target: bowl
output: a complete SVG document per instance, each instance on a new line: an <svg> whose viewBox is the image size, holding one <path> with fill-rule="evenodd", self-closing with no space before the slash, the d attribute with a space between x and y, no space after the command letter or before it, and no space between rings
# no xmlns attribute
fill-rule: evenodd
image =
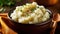
<svg viewBox="0 0 60 34"><path fill-rule="evenodd" d="M50 18L48 20L41 23L35 24L25 24L19 23L13 20L12 19L10 16L13 11L15 8L9 11L11 12L8 13L8 17L11 22L12 20L12 25L13 23L12 27L9 27L18 33L19 34L46 34L50 33L51 27L53 23L52 22L53 15L51 11L47 9L46 9L49 13L50 14Z"/></svg>

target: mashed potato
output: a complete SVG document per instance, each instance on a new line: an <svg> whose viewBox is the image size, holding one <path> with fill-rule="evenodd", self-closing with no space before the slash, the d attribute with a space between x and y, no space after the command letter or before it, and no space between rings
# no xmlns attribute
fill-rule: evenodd
<svg viewBox="0 0 60 34"><path fill-rule="evenodd" d="M40 23L49 19L50 17L50 16L49 12L47 12L44 6L40 6L35 2L31 3L26 3L25 5L21 6L17 6L16 8L10 16L13 20L19 22L19 23L28 24L33 24Z"/></svg>

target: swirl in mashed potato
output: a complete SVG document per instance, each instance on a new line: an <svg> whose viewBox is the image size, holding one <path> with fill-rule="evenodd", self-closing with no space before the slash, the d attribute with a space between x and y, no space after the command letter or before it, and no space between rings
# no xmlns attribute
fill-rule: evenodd
<svg viewBox="0 0 60 34"><path fill-rule="evenodd" d="M40 6L35 2L31 3L26 3L25 5L21 6L17 6L16 8L10 16L13 20L19 22L19 23L28 24L33 24L40 23L49 19L50 17L50 16L49 12L47 12L44 6Z"/></svg>

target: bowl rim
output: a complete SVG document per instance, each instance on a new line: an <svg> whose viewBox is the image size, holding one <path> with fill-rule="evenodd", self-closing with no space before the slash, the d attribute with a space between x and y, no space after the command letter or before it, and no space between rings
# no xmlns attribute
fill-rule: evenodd
<svg viewBox="0 0 60 34"><path fill-rule="evenodd" d="M35 24L24 24L22 25L43 25L49 23L51 20L52 22L53 14L49 9L45 9L50 13L50 18L47 20L43 22ZM9 11L7 17L8 15L9 20L13 22L18 24L22 24L23 23L20 23L16 21L12 20L10 16L13 11L15 8Z"/></svg>

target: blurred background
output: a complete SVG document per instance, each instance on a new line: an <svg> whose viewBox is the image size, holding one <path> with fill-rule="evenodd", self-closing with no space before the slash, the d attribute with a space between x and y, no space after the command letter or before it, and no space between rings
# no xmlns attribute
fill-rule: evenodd
<svg viewBox="0 0 60 34"><path fill-rule="evenodd" d="M35 1L36 2L40 5L44 5L44 6L52 11L53 11L57 12L55 11L59 12L60 10L59 11L60 7L60 0L0 0L0 13L6 12L10 12L8 11L15 7L19 5L25 4L26 3Z"/></svg>

